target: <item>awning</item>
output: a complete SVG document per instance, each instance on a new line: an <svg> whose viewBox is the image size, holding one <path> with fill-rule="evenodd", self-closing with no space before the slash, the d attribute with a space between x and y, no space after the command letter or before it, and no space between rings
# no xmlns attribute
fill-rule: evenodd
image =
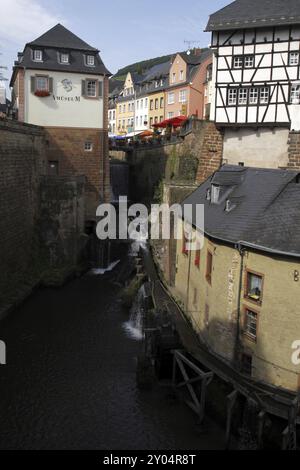
<svg viewBox="0 0 300 470"><path fill-rule="evenodd" d="M165 120L160 123L158 123L151 126L154 128L161 128L174 127L174 128L182 126L188 119L188 117L186 116L179 116L169 119Z"/></svg>
<svg viewBox="0 0 300 470"><path fill-rule="evenodd" d="M151 130L147 130L143 131L140 135L139 133L139 137L152 137L153 135L153 131Z"/></svg>

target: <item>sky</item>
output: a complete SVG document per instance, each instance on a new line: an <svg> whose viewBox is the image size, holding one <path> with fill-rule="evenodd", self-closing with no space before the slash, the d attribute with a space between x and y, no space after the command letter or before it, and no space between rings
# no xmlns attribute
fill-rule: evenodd
<svg viewBox="0 0 300 470"><path fill-rule="evenodd" d="M200 41L195 46L206 47L210 44L210 34L203 32L210 14L229 4L232 0L150 0L107 0L89 0L88 2L79 0L0 0L0 65L9 68L3 73L10 79L12 67L18 51L22 51L26 42L30 42L38 37L59 22L87 42L101 51L101 57L109 70L114 73L120 68L138 61L185 50L187 46L184 41Z"/></svg>

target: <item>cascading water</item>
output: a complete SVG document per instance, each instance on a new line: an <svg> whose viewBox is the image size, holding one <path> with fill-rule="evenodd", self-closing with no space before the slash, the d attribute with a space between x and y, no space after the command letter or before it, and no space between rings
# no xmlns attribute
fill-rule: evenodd
<svg viewBox="0 0 300 470"><path fill-rule="evenodd" d="M145 307L145 288L143 284L141 288L140 288L132 306L130 313L130 317L129 321L125 323L124 327L126 331L133 340L139 341L143 340L144 336L143 325L144 321Z"/></svg>

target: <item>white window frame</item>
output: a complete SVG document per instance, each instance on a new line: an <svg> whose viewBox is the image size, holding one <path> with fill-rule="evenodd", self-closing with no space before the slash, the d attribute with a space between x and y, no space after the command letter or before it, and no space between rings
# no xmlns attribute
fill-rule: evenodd
<svg viewBox="0 0 300 470"><path fill-rule="evenodd" d="M34 50L33 53L33 60L36 62L43 62L43 51L41 50ZM39 56L39 57L36 56L40 55Z"/></svg>
<svg viewBox="0 0 300 470"><path fill-rule="evenodd" d="M257 338L258 317L257 313L247 307L245 313L245 334L256 340Z"/></svg>
<svg viewBox="0 0 300 470"><path fill-rule="evenodd" d="M211 203L213 204L217 204L219 201L220 195L220 191L221 189L219 185L216 185L212 184L211 187Z"/></svg>
<svg viewBox="0 0 300 470"><path fill-rule="evenodd" d="M179 95L179 102L182 103L186 103L187 101L187 90L180 90Z"/></svg>
<svg viewBox="0 0 300 470"><path fill-rule="evenodd" d="M99 83L95 80L86 80L86 96L89 98L96 98L97 96L97 83ZM91 90L91 84L94 84L92 85L94 88L94 92L92 95Z"/></svg>
<svg viewBox="0 0 300 470"><path fill-rule="evenodd" d="M244 67L247 68L253 68L255 63L255 59L253 55L248 55L244 57Z"/></svg>
<svg viewBox="0 0 300 470"><path fill-rule="evenodd" d="M238 98L238 103L240 106L247 105L248 103L248 88L241 88L239 89Z"/></svg>
<svg viewBox="0 0 300 470"><path fill-rule="evenodd" d="M180 80L183 81L184 79L184 72L182 69L180 72Z"/></svg>
<svg viewBox="0 0 300 470"><path fill-rule="evenodd" d="M176 81L176 73L174 73L176 72L172 73L172 83L175 83Z"/></svg>
<svg viewBox="0 0 300 470"><path fill-rule="evenodd" d="M270 88L268 87L264 87L260 88L260 96L259 101L260 99L260 104L269 104L270 96Z"/></svg>
<svg viewBox="0 0 300 470"><path fill-rule="evenodd" d="M235 88L229 88L228 91L228 106L235 106L237 103L237 89Z"/></svg>
<svg viewBox="0 0 300 470"><path fill-rule="evenodd" d="M298 82L291 85L290 98L290 104L294 104L299 105L300 103L300 82Z"/></svg>
<svg viewBox="0 0 300 470"><path fill-rule="evenodd" d="M169 92L168 95L168 105L176 104L175 103L175 93L173 92Z"/></svg>
<svg viewBox="0 0 300 470"><path fill-rule="evenodd" d="M85 152L92 152L93 150L93 143L90 141L86 141L84 145L84 148Z"/></svg>
<svg viewBox="0 0 300 470"><path fill-rule="evenodd" d="M242 69L243 67L243 65L244 61L242 56L234 56L233 59L233 68L236 69Z"/></svg>
<svg viewBox="0 0 300 470"><path fill-rule="evenodd" d="M95 65L95 56L91 55L87 55L86 60L86 65L90 67L94 67Z"/></svg>
<svg viewBox="0 0 300 470"><path fill-rule="evenodd" d="M249 94L249 104L255 105L258 104L259 98L259 88L255 87L251 88L250 87Z"/></svg>
<svg viewBox="0 0 300 470"><path fill-rule="evenodd" d="M69 54L67 53L61 53L60 56L60 63L63 64L69 64ZM65 58L67 60L62 60Z"/></svg>
<svg viewBox="0 0 300 470"><path fill-rule="evenodd" d="M298 66L300 62L300 56L299 52L295 51L293 51L289 53L289 66Z"/></svg>
<svg viewBox="0 0 300 470"><path fill-rule="evenodd" d="M49 78L45 76L36 76L35 81L35 87L36 91L49 91ZM38 84L39 84L39 81L44 81L45 86L40 87Z"/></svg>

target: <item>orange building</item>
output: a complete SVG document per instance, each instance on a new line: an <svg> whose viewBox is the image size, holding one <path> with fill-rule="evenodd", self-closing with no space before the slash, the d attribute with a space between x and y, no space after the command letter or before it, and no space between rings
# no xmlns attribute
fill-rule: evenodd
<svg viewBox="0 0 300 470"><path fill-rule="evenodd" d="M207 84L208 71L212 63L212 54L210 50L201 51L200 49L196 49L188 53L179 53L173 58L170 70L169 79L169 85L166 91L165 104L165 119L169 119L180 115L189 116L195 115L200 119L205 119L205 108L208 103L208 96L205 97Z"/></svg>

